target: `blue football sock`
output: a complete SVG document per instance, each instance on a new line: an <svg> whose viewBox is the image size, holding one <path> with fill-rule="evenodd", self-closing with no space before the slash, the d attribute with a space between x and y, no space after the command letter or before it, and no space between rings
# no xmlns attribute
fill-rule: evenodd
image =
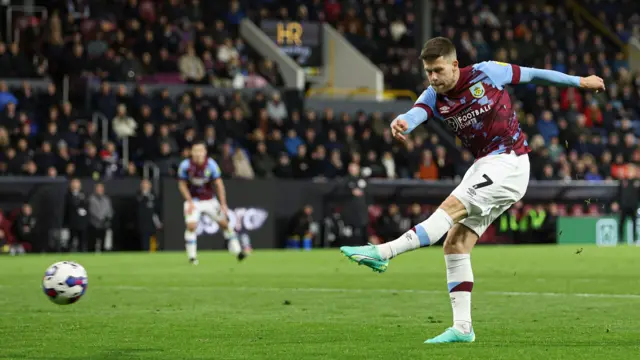
<svg viewBox="0 0 640 360"><path fill-rule="evenodd" d="M311 250L313 246L313 242L312 238L304 238L302 244L304 250Z"/></svg>
<svg viewBox="0 0 640 360"><path fill-rule="evenodd" d="M291 249L299 249L300 247L300 242L298 239L294 238L288 238L286 242L286 248Z"/></svg>

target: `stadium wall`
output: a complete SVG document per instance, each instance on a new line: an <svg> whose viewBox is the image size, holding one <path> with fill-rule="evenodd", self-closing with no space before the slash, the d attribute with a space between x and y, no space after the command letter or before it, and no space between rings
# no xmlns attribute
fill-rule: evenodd
<svg viewBox="0 0 640 360"><path fill-rule="evenodd" d="M286 238L287 227L291 217L305 205L310 204L314 209L314 220L321 221L350 200L349 193L342 191L346 184L341 181L326 181L322 182L274 180L225 180L229 205L232 211L232 220L238 232L249 234L255 248L280 248ZM437 205L456 187L457 181L442 181L430 182L418 180L388 180L370 179L367 188L367 204L388 204L392 203L408 205L416 202L427 205ZM578 181L569 183L560 181L542 182L532 181L524 200L529 203L559 201L572 202L583 202L586 198L598 199L603 203L616 197L617 182L597 185L588 182ZM176 181L172 179L163 179L163 217L165 224L163 248L167 250L183 250L183 236L185 228L182 215L183 201L177 187ZM206 249L221 249L225 246L222 237L217 228L204 216L199 227L199 246ZM318 240L317 245L326 246L330 245Z"/></svg>
<svg viewBox="0 0 640 360"><path fill-rule="evenodd" d="M320 222L350 200L344 181L327 181L323 182L272 180L249 180L229 179L225 181L233 223L239 232L249 234L256 248L282 248L290 218L306 204L313 206L315 220ZM62 178L16 177L0 177L0 205L3 210L16 209L24 202L31 202L37 222L33 248L35 252L55 250L55 242L63 225L63 218L68 181ZM415 204L436 205L451 192L458 183L451 181L430 182L409 180L398 180L394 181L369 179L367 189L367 204L383 205L393 203L401 205ZM115 212L112 223L115 250L137 250L136 196L140 185L140 179L113 179L104 181L106 193L111 197ZM526 203L570 202L580 203L590 199L604 204L614 199L617 193L617 182L596 185L588 182L534 182L530 186L524 199ZM182 214L183 200L178 191L176 179L164 178L160 183L161 217L165 228L157 234L160 248L166 250L183 250L184 219ZM558 218L558 242L609 245L613 242L613 225L617 220L610 217L594 218ZM221 249L225 246L217 227L204 217L198 230L201 234L199 244L202 249ZM83 189L87 195L92 193L95 182L91 179L82 179Z"/></svg>
<svg viewBox="0 0 640 360"><path fill-rule="evenodd" d="M625 243L629 245L640 244L640 221L636 225L636 238L633 237L633 224L631 220L627 218L623 228L622 239L620 239L618 229L620 219L616 216L592 216L588 217L559 217L557 227L557 235L558 243L563 244L584 245L591 244L595 244L599 246L616 246L621 243Z"/></svg>
<svg viewBox="0 0 640 360"><path fill-rule="evenodd" d="M34 252L49 251L56 250L56 243L60 238L64 220L65 198L69 186L67 180L63 178L29 177L1 177L0 182L0 206L7 214L7 210L19 209L22 203L29 202L32 206L36 221L35 236L33 236L32 245ZM111 197L114 214L112 226L115 249L124 250L133 250L138 248L136 224L136 195L139 189L140 179L113 179L103 181L106 194ZM93 192L95 182L91 179L82 179L82 188L87 196Z"/></svg>

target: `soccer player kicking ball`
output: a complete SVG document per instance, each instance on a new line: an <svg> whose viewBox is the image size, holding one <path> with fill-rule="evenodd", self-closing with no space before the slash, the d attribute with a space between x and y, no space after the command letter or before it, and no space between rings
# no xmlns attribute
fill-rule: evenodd
<svg viewBox="0 0 640 360"><path fill-rule="evenodd" d="M184 213L186 225L185 238L185 246L188 258L192 264L197 265L197 227L202 213L208 214L213 220L217 222L223 231L223 235L226 240L229 252L240 260L244 259L247 254L242 248L236 232L230 225L228 219L228 211L225 188L221 176L221 171L215 160L208 157L205 142L195 142L191 149L191 158L183 160L178 168L179 189L185 200L184 205ZM215 184L215 193L212 185Z"/></svg>
<svg viewBox="0 0 640 360"><path fill-rule="evenodd" d="M398 238L384 244L354 247L344 246L340 250L353 261L379 272L386 271L390 260L400 254L433 244L447 234L444 244L447 282L453 311L453 326L439 335L424 342L431 344L439 343L474 342L475 336L471 319L471 293L474 282L470 254L478 239L498 216L524 196L528 185L530 168L528 154L530 150L520 128L508 94L504 86L510 84L532 83L541 85L568 86L598 91L605 90L604 81L597 76L581 77L571 76L555 71L538 69L491 61L460 68L454 45L448 38L439 37L429 40L425 45L420 56L431 85L421 95L411 110L396 118L390 125L395 138L405 142L407 135L419 125L432 117L445 122L461 141L464 146L474 154L476 161L452 193L427 220L415 226Z"/></svg>

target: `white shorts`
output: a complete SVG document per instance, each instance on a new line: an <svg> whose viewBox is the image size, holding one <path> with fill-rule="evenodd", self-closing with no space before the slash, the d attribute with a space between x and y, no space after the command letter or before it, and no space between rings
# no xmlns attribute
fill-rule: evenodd
<svg viewBox="0 0 640 360"><path fill-rule="evenodd" d="M202 213L208 214L214 221L218 222L225 219L225 217L221 210L220 202L215 198L207 200L193 201L194 207L192 213L187 213L188 207L188 202L184 202L184 211L185 223L199 223Z"/></svg>
<svg viewBox="0 0 640 360"><path fill-rule="evenodd" d="M461 182L452 193L466 208L468 217L459 222L474 231L480 237L492 223L505 211L512 205L520 200L525 194L528 186L530 175L530 169L529 158L527 154L519 156L512 152L508 154L490 155L480 159L471 166L464 176Z"/></svg>

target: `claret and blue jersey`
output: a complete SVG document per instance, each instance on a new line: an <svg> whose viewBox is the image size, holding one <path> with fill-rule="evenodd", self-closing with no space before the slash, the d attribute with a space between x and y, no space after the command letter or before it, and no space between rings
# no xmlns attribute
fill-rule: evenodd
<svg viewBox="0 0 640 360"><path fill-rule="evenodd" d="M186 159L181 162L178 169L178 179L187 181L191 197L194 201L214 199L215 193L213 184L216 179L221 178L221 172L219 167L215 160L208 158L204 164L196 164L190 159Z"/></svg>
<svg viewBox="0 0 640 360"><path fill-rule="evenodd" d="M397 117L406 121L409 126L408 133L430 118L436 118L445 122L461 141L464 146L477 158L492 154L507 153L513 151L519 155L528 153L530 149L520 128L518 120L512 106L510 97L504 86L510 84L531 83L543 85L568 86L580 87L580 78L554 71L522 67L511 64L490 61L480 63L460 69L460 77L454 88L445 94L437 94L432 87L427 88L418 99L411 110Z"/></svg>

